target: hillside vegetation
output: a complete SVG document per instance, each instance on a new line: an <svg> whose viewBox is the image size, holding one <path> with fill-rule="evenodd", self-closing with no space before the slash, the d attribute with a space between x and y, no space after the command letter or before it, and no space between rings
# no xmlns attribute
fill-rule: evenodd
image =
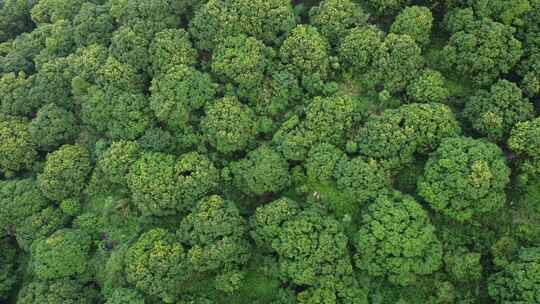
<svg viewBox="0 0 540 304"><path fill-rule="evenodd" d="M540 304L540 0L0 0L0 303L15 304Z"/></svg>

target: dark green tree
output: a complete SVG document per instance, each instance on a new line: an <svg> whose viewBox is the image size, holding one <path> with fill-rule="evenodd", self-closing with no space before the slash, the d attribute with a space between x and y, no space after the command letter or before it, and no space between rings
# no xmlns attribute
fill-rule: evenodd
<svg viewBox="0 0 540 304"><path fill-rule="evenodd" d="M2 232L16 233L17 229L22 226L24 220L37 213L49 205L49 201L44 196L39 189L35 180L31 178L21 179L1 181L0 184L0 207L0 228Z"/></svg>
<svg viewBox="0 0 540 304"><path fill-rule="evenodd" d="M124 141L122 140L113 142L109 148L104 152L98 160L97 166L104 174L108 181L118 185L127 185L127 177L133 163L137 161L141 151L140 145L136 142L132 141Z"/></svg>
<svg viewBox="0 0 540 304"><path fill-rule="evenodd" d="M524 22L523 18L529 11L534 9L531 3L535 1L524 0L520 0L509 2L498 0L483 0L479 1L469 1L475 10L475 12L478 16L491 18L506 25L511 25L517 27L523 26Z"/></svg>
<svg viewBox="0 0 540 304"><path fill-rule="evenodd" d="M248 107L240 103L236 97L225 97L217 101L207 107L206 114L201 123L201 129L205 137L212 146L222 153L228 153L243 150L254 140L257 133L257 123L256 118L252 110Z"/></svg>
<svg viewBox="0 0 540 304"><path fill-rule="evenodd" d="M247 263L250 255L250 248L246 236L247 228L244 218L240 214L233 202L225 200L219 196L214 195L201 200L190 214L183 219L177 232L178 237L182 243L186 244L187 252L187 263L193 271L200 273L210 273L216 276L216 288L230 293L240 288L241 282L238 278L243 276L240 272L243 265ZM230 284L222 284L227 281Z"/></svg>
<svg viewBox="0 0 540 304"><path fill-rule="evenodd" d="M357 120L357 114L355 104L353 99L345 96L334 96L325 98L321 97L316 97L308 105L306 109L305 127L312 132L317 140L331 143L337 145L341 145L345 143L349 131Z"/></svg>
<svg viewBox="0 0 540 304"><path fill-rule="evenodd" d="M17 228L16 233L16 239L20 248L27 252L30 252L32 244L36 241L44 239L58 230L64 227L67 223L68 219L61 211L61 210L55 207L48 207L25 218Z"/></svg>
<svg viewBox="0 0 540 304"><path fill-rule="evenodd" d="M399 12L407 6L411 1L412 0L368 0L367 2L378 15L388 15L395 14Z"/></svg>
<svg viewBox="0 0 540 304"><path fill-rule="evenodd" d="M75 71L71 69L71 63L69 58L62 57L45 61L39 68L38 72L33 79L29 94L29 98L37 100L33 104L42 105L52 103L71 111L74 107L73 97L71 95L71 80L75 75Z"/></svg>
<svg viewBox="0 0 540 304"><path fill-rule="evenodd" d="M464 110L464 114L468 119L474 129L479 133L494 141L500 141L508 137L510 131L515 124L527 120L532 119L534 115L534 109L533 105L523 94L520 88L515 84L506 80L500 80L492 85L489 91L484 90L480 90L467 102Z"/></svg>
<svg viewBox="0 0 540 304"><path fill-rule="evenodd" d="M520 41L514 38L515 28L484 18L481 22L477 22L463 30L459 30L453 34L443 51L443 57L449 69L456 71L459 75L472 80L477 84L484 85L492 83L500 74L509 72L518 61L522 54L522 45Z"/></svg>
<svg viewBox="0 0 540 304"><path fill-rule="evenodd" d="M69 56L72 69L77 71L76 75L71 80L71 90L75 100L79 104L84 102L89 89L97 82L98 78L101 78L100 81L104 86L105 82L102 75L98 75L98 71L100 71L109 58L108 49L101 45L95 44L89 46L78 48L77 51Z"/></svg>
<svg viewBox="0 0 540 304"><path fill-rule="evenodd" d="M29 98L29 92L34 78L29 78L22 72L17 74L13 73L6 73L1 75L0 80L0 108L2 113L8 115L28 116L39 108L41 101Z"/></svg>
<svg viewBox="0 0 540 304"><path fill-rule="evenodd" d="M182 282L189 277L189 273L186 263L186 251L181 244L173 234L163 229L156 228L142 234L139 238L128 250L125 257L125 270L128 282L146 294L159 297L166 303L173 303L181 290Z"/></svg>
<svg viewBox="0 0 540 304"><path fill-rule="evenodd" d="M193 68L185 65L179 65L172 68L165 73L159 75L153 79L150 89L151 93L150 102L150 106L158 120L165 123L172 128L177 129L185 129L196 120L196 111L202 108L213 100L216 94L217 87L208 74L200 72Z"/></svg>
<svg viewBox="0 0 540 304"><path fill-rule="evenodd" d="M66 199L62 201L59 205L60 210L65 214L69 216L76 216L80 213L82 208L80 200L72 198L68 199Z"/></svg>
<svg viewBox="0 0 540 304"><path fill-rule="evenodd" d="M189 25L189 31L193 36L199 49L206 50L211 50L223 39L227 37L242 34L254 37L270 45L277 45L282 41L282 36L291 30L295 25L295 17L292 6L290 1L284 0L210 0L196 11Z"/></svg>
<svg viewBox="0 0 540 304"><path fill-rule="evenodd" d="M461 31L469 30L477 24L478 20L474 13L474 10L470 7L461 8L457 7L452 9L448 11L444 17L443 24L446 30L451 33L455 33Z"/></svg>
<svg viewBox="0 0 540 304"><path fill-rule="evenodd" d="M359 4L350 0L325 0L320 2L318 6L313 7L309 12L310 18L310 23L319 29L320 31L332 45L337 45L343 37L347 35L350 29L361 26L364 26L367 22L368 16Z"/></svg>
<svg viewBox="0 0 540 304"><path fill-rule="evenodd" d="M2 50L3 56L0 57L0 69L5 73L13 72L16 73L20 72L31 73L35 72L35 62L33 61L34 57L40 53L45 47L45 40L50 31L50 27L46 26L41 26L29 33L24 33L16 37L14 40L6 42L2 44Z"/></svg>
<svg viewBox="0 0 540 304"><path fill-rule="evenodd" d="M385 90L391 93L402 91L414 80L421 70L424 64L424 60L421 54L421 48L411 36L391 33L386 36L382 48L375 58L370 75L375 78L377 84L381 84Z"/></svg>
<svg viewBox="0 0 540 304"><path fill-rule="evenodd" d="M233 175L235 186L241 191L247 194L256 195L261 195L269 193L277 193L288 187L290 183L289 170L289 165L285 159L277 152L267 146L262 146L248 153L247 157L235 163L231 164L231 171Z"/></svg>
<svg viewBox="0 0 540 304"><path fill-rule="evenodd" d="M0 240L0 300L7 300L11 293L13 288L17 281L17 250L15 245L11 243L9 239L2 236Z"/></svg>
<svg viewBox="0 0 540 304"><path fill-rule="evenodd" d="M78 134L78 125L74 114L54 104L48 104L42 107L41 107L36 116L30 123L28 129L33 142L35 143L40 150L48 151L52 151L64 144L71 142Z"/></svg>
<svg viewBox="0 0 540 304"><path fill-rule="evenodd" d="M422 72L421 72L413 82L409 84L406 90L409 97L413 102L424 103L445 103L450 95L450 90L446 87L444 76L438 71L430 69L426 69Z"/></svg>
<svg viewBox="0 0 540 304"><path fill-rule="evenodd" d="M360 206L386 192L389 182L387 178L387 174L375 160L366 160L360 157L356 157L351 160L339 163L336 168L335 173L338 190L342 191L348 194L356 206Z"/></svg>
<svg viewBox="0 0 540 304"><path fill-rule="evenodd" d="M89 264L88 264L91 241L88 235L81 231L69 229L63 229L57 231L45 239L39 240L32 245L31 251L32 257L31 264L33 272L39 279L46 280L65 278L75 276L79 279L88 278Z"/></svg>
<svg viewBox="0 0 540 304"><path fill-rule="evenodd" d="M391 169L397 169L413 161L415 153L428 153L434 150L444 138L457 136L462 132L452 111L445 105L434 103L432 104L416 104L404 105L397 109L390 109L385 111L380 115L374 115L370 117L360 132L358 145L361 155L378 160L385 167Z"/></svg>
<svg viewBox="0 0 540 304"><path fill-rule="evenodd" d="M387 168L398 168L405 164L412 162L416 146L412 143L414 136L414 130L410 128L399 127L403 124L403 117L399 110L386 110L380 115L372 115L360 131L358 146L361 155L367 158L371 158L380 161L383 166Z"/></svg>
<svg viewBox="0 0 540 304"><path fill-rule="evenodd" d="M531 247L521 249L517 260L512 262L500 271L492 275L489 279L489 296L497 303L532 303L540 301L540 248Z"/></svg>
<svg viewBox="0 0 540 304"><path fill-rule="evenodd" d="M540 32L540 26L535 22L540 16L539 10L540 6L540 2L536 0L523 0L515 2L529 2L530 8L522 18L523 24L519 26L518 36L522 39L523 43L524 53L519 67L517 71L522 78L522 88L528 96L536 96L540 91L540 41L537 36Z"/></svg>
<svg viewBox="0 0 540 304"><path fill-rule="evenodd" d="M105 175L110 182L120 185L126 185L126 178L133 163L136 162L141 152L140 146L137 142L120 140L122 141L114 141L109 148L104 152L98 160L97 165Z"/></svg>
<svg viewBox="0 0 540 304"><path fill-rule="evenodd" d="M370 70L379 54L383 50L384 32L371 24L367 26L352 28L347 35L343 37L338 49L337 49L340 61L344 69L350 69L353 74L358 78Z"/></svg>
<svg viewBox="0 0 540 304"><path fill-rule="evenodd" d="M87 149L78 145L64 145L57 150L47 155L47 159L42 172L38 176L38 183L41 190L46 197L54 201L60 202L65 199L79 196L86 185L86 180L89 174L92 169L90 161L90 155Z"/></svg>
<svg viewBox="0 0 540 304"><path fill-rule="evenodd" d="M339 222L315 208L300 211L295 202L284 198L258 208L252 219L253 233L256 240L263 242L278 254L279 269L287 279L299 286L309 287L298 295L299 303L311 303L332 301L336 303L358 303L362 292L353 276L353 269L347 247L348 240L342 229Z"/></svg>
<svg viewBox="0 0 540 304"><path fill-rule="evenodd" d="M156 34L151 43L149 48L150 71L155 76L165 73L175 66L183 65L192 66L197 62L197 53L192 44L188 32L182 29L166 29Z"/></svg>
<svg viewBox="0 0 540 304"><path fill-rule="evenodd" d="M239 96L244 96L251 99L256 99L259 93L259 88L261 87L266 68L269 63L267 56L269 52L264 43L254 38L243 35L226 37L214 50L211 64L212 72L218 76L225 83L229 82L237 86Z"/></svg>
<svg viewBox="0 0 540 304"><path fill-rule="evenodd" d="M258 207L251 219L251 225L252 229L250 233L252 238L254 239L257 245L264 248L265 246L270 249L273 241L277 236L282 225L287 221L295 217L300 211L300 207L297 202L288 198L284 197L262 206Z"/></svg>
<svg viewBox="0 0 540 304"><path fill-rule="evenodd" d="M81 118L83 122L93 127L99 132L105 133L108 138L115 140L123 139L126 140L132 140L141 136L150 125L152 120L150 113L149 100L145 95L140 93L127 91L117 88L110 87L104 90L93 87L90 92L81 109Z"/></svg>
<svg viewBox="0 0 540 304"><path fill-rule="evenodd" d="M182 15L186 12L187 6L187 1L169 0L135 0L131 1L119 0L110 0L110 14L119 25L130 26L137 32L144 35L146 39L150 39L157 33L168 28L179 28L182 19Z"/></svg>
<svg viewBox="0 0 540 304"><path fill-rule="evenodd" d="M390 29L392 33L408 35L415 40L415 42L422 46L426 46L430 42L433 19L432 13L429 8L421 6L412 6L404 8L396 18Z"/></svg>
<svg viewBox="0 0 540 304"><path fill-rule="evenodd" d="M278 145L280 150L287 159L302 160L306 157L311 145L318 142L327 142L339 146L344 144L351 133L347 131L351 129L358 118L357 110L353 99L345 96L334 96L330 97L316 97L310 102L306 108L306 115L305 120L300 121L298 117L293 117L282 125L280 129L274 135L273 139Z"/></svg>
<svg viewBox="0 0 540 304"><path fill-rule="evenodd" d="M305 127L303 123L297 115L294 115L287 120L286 120L274 134L272 140L277 145L278 149L287 160L303 161L306 157L310 147L316 140L316 138L313 132Z"/></svg>
<svg viewBox="0 0 540 304"><path fill-rule="evenodd" d="M323 183L332 181L336 173L336 169L342 165L341 163L348 160L344 152L332 144L325 143L321 143L313 146L310 150L304 165L308 182L315 183Z"/></svg>
<svg viewBox="0 0 540 304"><path fill-rule="evenodd" d="M264 81L261 94L251 103L256 113L270 117L275 120L281 118L281 114L285 111L300 103L303 96L303 91L296 76L290 72L285 70L273 70L268 78ZM272 128L267 131L274 131L276 124L272 124Z"/></svg>
<svg viewBox="0 0 540 304"><path fill-rule="evenodd" d="M137 33L135 30L128 26L123 26L114 31L111 38L110 52L116 59L122 63L130 66L139 71L146 71L148 68L150 58L148 50L149 49L150 41L142 34Z"/></svg>
<svg viewBox="0 0 540 304"><path fill-rule="evenodd" d="M91 286L87 286L74 279L60 279L62 280L42 281L32 281L23 287L18 294L17 300L17 304L31 304L35 303L52 304L62 303L65 304L90 304L99 303L101 299L97 290Z"/></svg>
<svg viewBox="0 0 540 304"><path fill-rule="evenodd" d="M132 192L132 197L135 204L144 214L174 214L180 202L178 200L178 190L176 184L175 167L175 158L171 155L159 153L142 153L139 158L133 164L130 169L127 178L127 182Z"/></svg>
<svg viewBox="0 0 540 304"><path fill-rule="evenodd" d="M26 120L8 116L0 115L0 171L5 175L10 175L18 171L26 169L30 169L37 157L37 153L35 145L32 140L32 137L29 131L29 126Z"/></svg>
<svg viewBox="0 0 540 304"><path fill-rule="evenodd" d="M481 140L460 137L443 140L437 151L432 154L426 165L424 175L418 184L419 194L436 210L451 218L461 222L469 220L476 216L498 210L505 204L506 198L504 190L509 181L510 170L506 164L506 160L500 148L494 144Z"/></svg>
<svg viewBox="0 0 540 304"><path fill-rule="evenodd" d="M74 29L71 22L66 20L60 20L50 25L49 24L42 26L48 28L48 34L45 40L45 46L35 58L33 59L36 64L37 69L40 70L43 65L49 61L66 57L76 49L76 44L74 38Z"/></svg>
<svg viewBox="0 0 540 304"><path fill-rule="evenodd" d="M144 91L144 81L145 77L137 72L134 68L129 65L123 64L112 56L108 56L102 63L102 58L104 50L97 48L88 50L93 57L97 64L93 62L83 63L85 68L93 69L89 73L92 78L89 87L91 88L94 83L99 89L109 91L119 90L126 91L122 93L134 92L132 93ZM86 58L80 58L83 60Z"/></svg>
<svg viewBox="0 0 540 304"><path fill-rule="evenodd" d="M33 28L33 24L30 15L30 11L34 2L23 0L4 0L0 12L0 43L15 38L22 33L31 31Z"/></svg>
<svg viewBox="0 0 540 304"><path fill-rule="evenodd" d="M460 247L459 249L455 250L448 254L444 258L445 268L455 281L462 282L474 282L479 280L482 276L481 254L476 252L470 252L466 248Z"/></svg>
<svg viewBox="0 0 540 304"><path fill-rule="evenodd" d="M144 215L170 215L189 210L195 205L198 200L217 189L219 177L218 171L206 156L193 152L181 155L178 159L171 155L154 152L147 152L142 154L132 166L127 177L127 182L132 194L133 201Z"/></svg>
<svg viewBox="0 0 540 304"><path fill-rule="evenodd" d="M112 17L109 13L110 9L110 5L106 4L101 5L90 2L83 2L78 13L73 19L74 41L78 47L88 46L94 44L108 45L110 41L113 30L114 29Z"/></svg>
<svg viewBox="0 0 540 304"><path fill-rule="evenodd" d="M307 76L312 74L316 74L323 79L327 77L329 70L329 44L325 37L321 35L315 27L308 25L299 25L291 30L288 36L280 47L279 56L284 64L288 64L292 67L292 71L299 76Z"/></svg>
<svg viewBox="0 0 540 304"><path fill-rule="evenodd" d="M83 51L79 59L80 69L86 73L85 77L77 80L81 82L76 84L82 87L78 90L82 94L91 95L96 89L113 92L117 90L125 91L122 93L138 93L143 91L144 87L144 76L140 74L131 66L122 63L112 56L109 55L107 50L97 46L93 46ZM86 62L88 60L91 62Z"/></svg>
<svg viewBox="0 0 540 304"><path fill-rule="evenodd" d="M517 123L512 130L508 142L509 147L515 152L522 156L535 159L540 157L540 117L530 121L520 122Z"/></svg>
<svg viewBox="0 0 540 304"><path fill-rule="evenodd" d="M523 58L519 67L518 72L522 77L522 86L525 93L529 96L534 96L540 94L540 64L538 63L540 60L540 49L532 52L525 58Z"/></svg>
<svg viewBox="0 0 540 304"><path fill-rule="evenodd" d="M507 143L510 149L518 155L519 159L518 165L519 171L519 184L526 186L530 189L534 189L540 173L540 119L537 118L533 120L517 123L512 130Z"/></svg>
<svg viewBox="0 0 540 304"><path fill-rule="evenodd" d="M144 297L138 292L134 289L124 288L119 288L114 290L111 296L107 298L106 304L144 304L145 302Z"/></svg>
<svg viewBox="0 0 540 304"><path fill-rule="evenodd" d="M425 154L435 150L444 139L450 137L455 137L461 134L461 128L451 108L440 103L431 103L429 104L410 104L400 107L399 110L402 114L404 127L413 129L415 133L414 143L418 153Z"/></svg>
<svg viewBox="0 0 540 304"><path fill-rule="evenodd" d="M77 0L73 1L67 0L40 0L32 7L31 11L31 15L32 19L36 24L49 23L54 23L60 20L72 20L73 18L78 12L84 0Z"/></svg>
<svg viewBox="0 0 540 304"><path fill-rule="evenodd" d="M193 138L186 138L185 134L178 136L174 137L172 133L168 130L158 127L152 127L154 128L147 129L143 135L139 138L137 142L142 149L156 152L171 153L177 151L177 148L184 144L184 140L187 140L187 144L191 144L198 139L197 134L193 133Z"/></svg>
<svg viewBox="0 0 540 304"><path fill-rule="evenodd" d="M368 211L362 218L361 225L354 242L357 252L355 256L356 266L373 276L387 278L390 282L401 285L407 285L415 283L421 276L430 274L438 270L442 264L442 246L435 233L435 228L430 222L429 216L419 203L409 196L394 191L391 195L380 195L373 204L368 207Z"/></svg>

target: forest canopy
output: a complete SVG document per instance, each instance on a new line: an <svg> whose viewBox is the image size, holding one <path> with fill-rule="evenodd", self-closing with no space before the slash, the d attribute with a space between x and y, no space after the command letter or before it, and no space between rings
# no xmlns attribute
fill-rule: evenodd
<svg viewBox="0 0 540 304"><path fill-rule="evenodd" d="M0 304L267 304L540 304L540 0L0 0Z"/></svg>

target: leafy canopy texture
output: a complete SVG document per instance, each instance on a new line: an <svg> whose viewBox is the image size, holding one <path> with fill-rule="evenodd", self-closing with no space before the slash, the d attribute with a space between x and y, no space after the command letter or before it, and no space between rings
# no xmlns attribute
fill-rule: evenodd
<svg viewBox="0 0 540 304"><path fill-rule="evenodd" d="M0 169L4 174L8 174L25 169L29 169L32 165L37 155L35 144L32 142L28 124L26 121L9 117L0 117L0 136L1 140L0 145L0 153L1 157L0 164Z"/></svg>
<svg viewBox="0 0 540 304"><path fill-rule="evenodd" d="M309 12L310 16L311 24L315 25L326 38L330 42L335 45L345 36L349 30L355 27L365 25L367 22L368 15L364 11L356 2L349 0L324 0L317 7L313 7Z"/></svg>
<svg viewBox="0 0 540 304"><path fill-rule="evenodd" d="M510 171L501 150L495 145L485 141L468 138L452 138L443 141L440 146L430 157L426 165L424 176L419 182L419 194L436 210L458 221L466 221L477 215L494 211L502 208L505 202L505 188L509 181Z"/></svg>
<svg viewBox="0 0 540 304"><path fill-rule="evenodd" d="M285 159L277 152L266 146L263 146L249 153L247 157L236 163L231 164L231 171L234 177L234 183L240 190L248 194L261 195L266 193L279 192L285 189L290 184L289 169L289 165Z"/></svg>
<svg viewBox="0 0 540 304"><path fill-rule="evenodd" d="M355 258L357 266L372 275L385 277L392 282L401 285L413 284L420 276L430 274L441 268L442 246L435 233L435 229L431 223L427 213L418 202L411 197L397 192L387 195L382 195L368 208L368 212L362 217L361 225L356 235L354 244L357 251Z"/></svg>
<svg viewBox="0 0 540 304"><path fill-rule="evenodd" d="M183 279L187 277L185 266L185 250L172 233L162 229L154 229L145 233L130 247L126 253L126 276L128 281L140 290L148 294L160 297L165 302L172 302L175 297L178 293Z"/></svg>
<svg viewBox="0 0 540 304"><path fill-rule="evenodd" d="M213 272L215 276L215 284L217 289L230 293L240 288L241 281L244 276L240 269L249 259L250 246L246 238L246 222L240 215L238 210L233 202L225 200L218 196L214 195L201 200L192 213L184 218L177 233L179 239L189 247L187 254L187 263L192 270L198 273L204 273Z"/></svg>
<svg viewBox="0 0 540 304"><path fill-rule="evenodd" d="M87 269L88 256L90 245L90 238L81 231L67 230L59 230L47 238L35 243L32 247L32 253L35 257L35 261L33 265L33 269L36 276L41 279L55 279L67 277L74 275L86 275Z"/></svg>
<svg viewBox="0 0 540 304"><path fill-rule="evenodd" d="M491 277L489 283L489 293L498 303L511 302L517 303L522 302L535 302L540 301L540 253L538 248L522 248L518 260L509 264L502 270Z"/></svg>
<svg viewBox="0 0 540 304"><path fill-rule="evenodd" d="M258 0L254 1L248 0L210 0L198 10L196 12L190 23L190 30L194 36L200 49L211 49L221 40L226 37L241 34L247 34L263 41L269 44L277 44L282 38L282 36L293 28L295 23L295 19L293 10L290 1L282 0Z"/></svg>
<svg viewBox="0 0 540 304"><path fill-rule="evenodd" d="M502 73L507 73L518 61L522 54L522 43L513 37L514 28L497 22L490 19L483 19L462 30L456 31L451 37L449 42L444 49L444 56L448 66L462 75L468 75L468 77L479 84L488 84L498 77Z"/></svg>
<svg viewBox="0 0 540 304"><path fill-rule="evenodd" d="M88 151L84 147L76 145L65 145L56 151L48 155L43 171L38 177L39 187L46 197L52 200L59 201L67 198L78 197L81 193L85 186L87 177L91 170L90 156Z"/></svg>
<svg viewBox="0 0 540 304"><path fill-rule="evenodd" d="M208 139L209 143L222 153L229 153L245 149L249 143L253 141L257 133L257 128L255 115L250 108L240 103L236 98L230 97L225 97L208 107L207 114L201 122L201 126Z"/></svg>
<svg viewBox="0 0 540 304"><path fill-rule="evenodd" d="M0 0L0 304L285 304L540 304L538 274L540 235L540 0Z"/></svg>
<svg viewBox="0 0 540 304"><path fill-rule="evenodd" d="M132 197L136 205L144 215L165 215L174 214L179 211L185 211L195 205L196 201L215 190L218 186L219 176L217 170L206 157L195 152L188 153L177 158L172 155L155 152L148 152L141 155L131 166L127 179L128 186L132 193Z"/></svg>
<svg viewBox="0 0 540 304"><path fill-rule="evenodd" d="M416 6L411 6L402 10L394 22L391 27L391 32L399 34L406 34L410 36L420 45L424 46L430 42L431 30L433 22L433 17L430 9L426 7Z"/></svg>
<svg viewBox="0 0 540 304"><path fill-rule="evenodd" d="M19 294L17 302L22 304L41 303L51 304L56 303L76 304L77 303L88 304L95 303L95 301L99 300L99 293L93 288L82 284L76 280L70 279L60 279L62 280L44 281L40 281L32 282L22 288Z"/></svg>
<svg viewBox="0 0 540 304"><path fill-rule="evenodd" d="M516 123L528 120L533 118L534 106L523 94L517 85L505 80L500 80L492 86L489 92L480 90L478 95L471 97L464 110L464 114L468 117L474 129L483 135L493 140L501 140L509 135L510 130Z"/></svg>
<svg viewBox="0 0 540 304"><path fill-rule="evenodd" d="M154 78L150 88L151 92L150 106L158 120L165 123L170 127L174 129L182 129L190 126L195 119L194 111L200 109L212 100L215 95L215 90L214 85L209 75L200 72L186 65L181 64L173 67L164 73Z"/></svg>
<svg viewBox="0 0 540 304"><path fill-rule="evenodd" d="M461 133L461 129L451 109L443 104L435 103L431 104L416 104L404 105L397 109L388 109L380 115L371 116L362 129L358 143L361 154L368 158L379 160L383 166L392 169L402 168L405 164L411 163L417 153L424 154L433 150L444 138L457 136Z"/></svg>
<svg viewBox="0 0 540 304"><path fill-rule="evenodd" d="M299 300L305 304L320 298L348 302L362 299L361 290L355 292L348 289L357 287L357 283L352 274L353 269L351 261L347 253L347 238L336 220L326 216L316 208L301 210L295 201L284 199L280 199L257 209L252 220L254 238L268 246L277 253L280 268L289 281L297 285L311 287L299 295Z"/></svg>

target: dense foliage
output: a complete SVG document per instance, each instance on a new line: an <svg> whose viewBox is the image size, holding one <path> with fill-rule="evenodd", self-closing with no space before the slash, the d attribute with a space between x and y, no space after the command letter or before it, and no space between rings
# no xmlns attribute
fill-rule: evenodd
<svg viewBox="0 0 540 304"><path fill-rule="evenodd" d="M10 0L0 0L0 303L13 304L405 304L540 303L540 0Z"/></svg>

